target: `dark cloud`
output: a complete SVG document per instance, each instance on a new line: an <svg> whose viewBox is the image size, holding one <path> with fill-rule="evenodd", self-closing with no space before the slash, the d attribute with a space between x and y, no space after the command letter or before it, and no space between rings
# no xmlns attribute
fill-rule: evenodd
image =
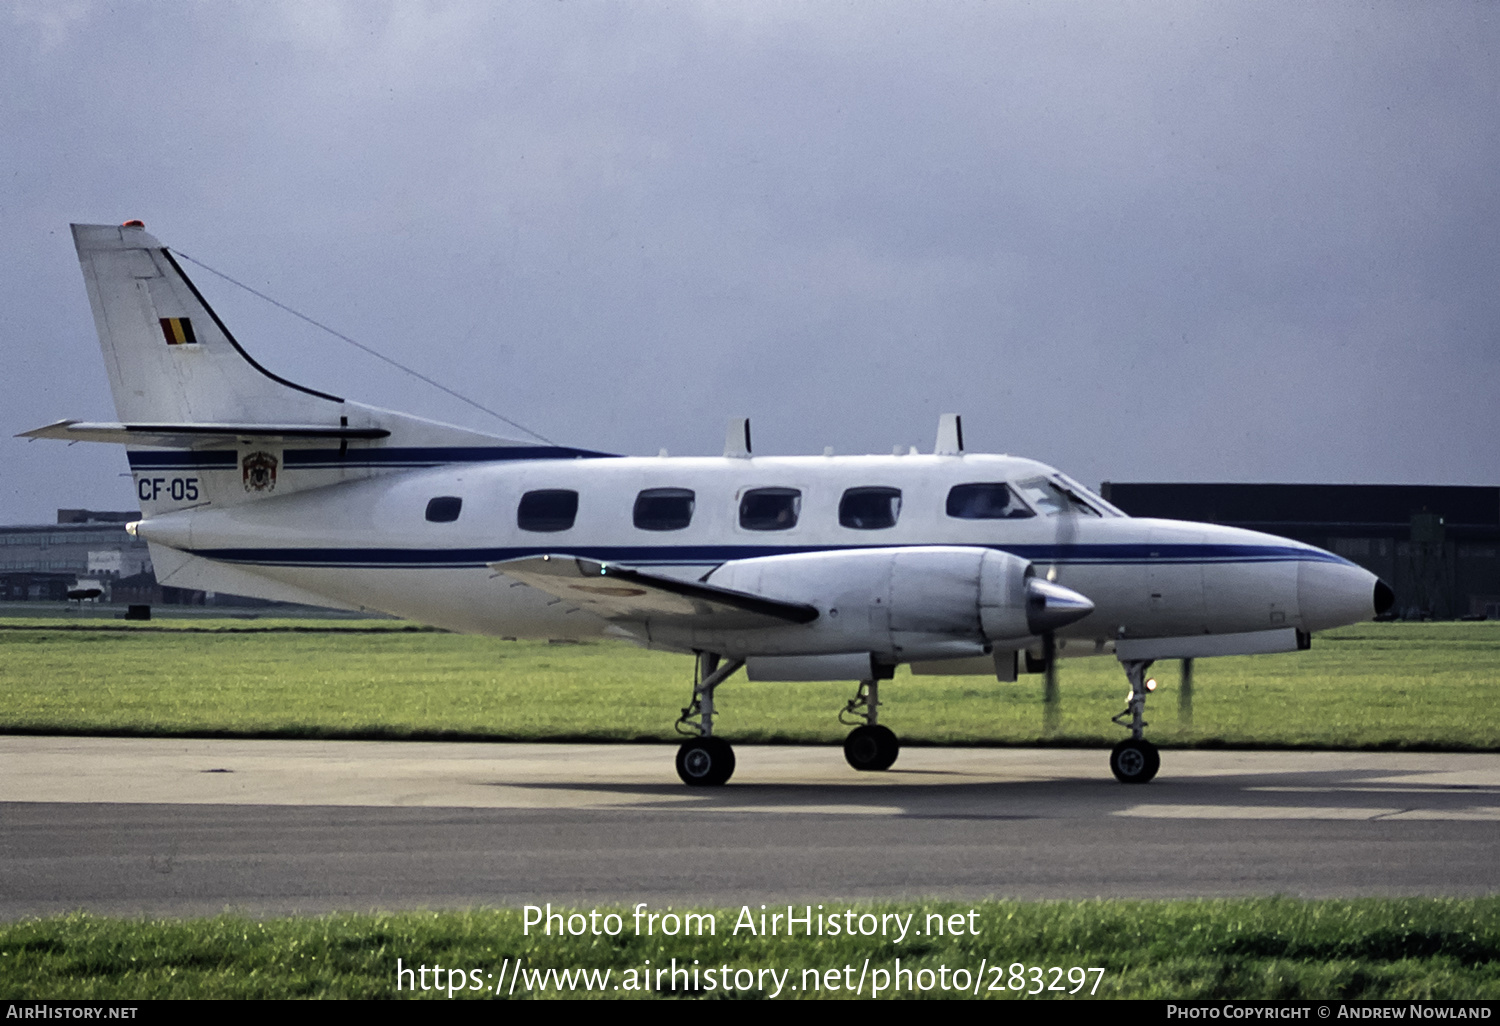
<svg viewBox="0 0 1500 1026"><path fill-rule="evenodd" d="M19 4L0 38L0 204L12 237L0 286L7 434L62 416L112 415L66 223L142 217L163 240L563 441L630 452L716 452L727 415L749 413L766 452L888 451L893 443L929 445L938 412L962 410L973 443L1049 460L1081 478L1485 482L1500 479L1497 322L1500 17L1491 6L829 4L121 5ZM279 372L377 404L504 430L200 272L200 283L248 344ZM4 519L41 519L56 505L129 505L117 451L5 441Z"/></svg>

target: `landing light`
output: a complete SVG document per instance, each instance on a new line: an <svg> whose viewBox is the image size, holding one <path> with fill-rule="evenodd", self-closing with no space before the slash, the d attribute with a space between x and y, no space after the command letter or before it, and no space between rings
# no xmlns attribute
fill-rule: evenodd
<svg viewBox="0 0 1500 1026"><path fill-rule="evenodd" d="M1156 690L1157 686L1157 681L1154 679L1147 679L1145 683L1145 687L1148 692Z"/></svg>
<svg viewBox="0 0 1500 1026"><path fill-rule="evenodd" d="M141 521L133 521L125 524L124 528L128 535L133 537L137 536L137 531Z"/></svg>

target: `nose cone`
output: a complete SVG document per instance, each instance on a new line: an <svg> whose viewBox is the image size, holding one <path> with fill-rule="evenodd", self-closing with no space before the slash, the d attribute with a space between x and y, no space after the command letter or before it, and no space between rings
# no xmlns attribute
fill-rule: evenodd
<svg viewBox="0 0 1500 1026"><path fill-rule="evenodd" d="M1374 605L1376 616L1382 615L1392 608L1395 602L1394 591L1382 580L1377 579L1375 586L1374 599Z"/></svg>
<svg viewBox="0 0 1500 1026"><path fill-rule="evenodd" d="M1033 577L1027 583L1027 596L1026 613L1028 629L1036 636L1054 631L1082 619L1094 610L1094 603L1080 593L1041 578Z"/></svg>
<svg viewBox="0 0 1500 1026"><path fill-rule="evenodd" d="M1304 628L1309 631L1321 630L1368 620L1390 608L1394 601L1394 595L1389 587L1372 573L1350 563L1330 557L1329 561L1303 561L1298 564L1298 600Z"/></svg>

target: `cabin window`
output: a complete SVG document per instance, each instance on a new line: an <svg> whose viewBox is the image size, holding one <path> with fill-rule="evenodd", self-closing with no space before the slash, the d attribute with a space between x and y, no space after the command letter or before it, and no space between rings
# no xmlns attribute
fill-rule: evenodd
<svg viewBox="0 0 1500 1026"><path fill-rule="evenodd" d="M787 488L761 488L747 491L742 497L739 513L741 527L748 530L763 531L774 531L790 529L796 525L800 512L801 494L799 490Z"/></svg>
<svg viewBox="0 0 1500 1026"><path fill-rule="evenodd" d="M839 522L844 527L865 530L883 529L895 526L900 513L902 497L900 489L888 487L862 487L845 490L839 505Z"/></svg>
<svg viewBox="0 0 1500 1026"><path fill-rule="evenodd" d="M634 504L633 523L638 529L654 531L667 531L680 530L689 526L695 507L695 494L692 490L677 488L657 488L640 491Z"/></svg>
<svg viewBox="0 0 1500 1026"><path fill-rule="evenodd" d="M538 532L556 532L568 530L574 525L578 506L578 493L571 490L550 489L526 492L518 505L517 520L518 526L524 530Z"/></svg>
<svg viewBox="0 0 1500 1026"><path fill-rule="evenodd" d="M974 520L1030 518L1036 515L1016 495L1009 485L1003 482L962 484L953 487L948 494L946 510L949 517Z"/></svg>
<svg viewBox="0 0 1500 1026"><path fill-rule="evenodd" d="M427 504L425 516L428 521L436 523L449 523L457 520L460 514L462 506L462 498L453 496L442 496L433 498Z"/></svg>

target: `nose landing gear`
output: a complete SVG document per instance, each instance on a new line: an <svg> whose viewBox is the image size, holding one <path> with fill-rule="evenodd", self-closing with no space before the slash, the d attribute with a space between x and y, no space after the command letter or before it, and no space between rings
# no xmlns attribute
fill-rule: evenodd
<svg viewBox="0 0 1500 1026"><path fill-rule="evenodd" d="M1160 756L1156 746L1144 738L1144 728L1149 724L1144 719L1144 710L1148 689L1145 673L1151 664L1149 660L1121 660L1131 687L1127 708L1111 719L1131 731L1131 737L1118 743L1111 752L1110 769L1120 783L1141 784L1149 782L1157 773L1160 767Z"/></svg>
<svg viewBox="0 0 1500 1026"><path fill-rule="evenodd" d="M839 721L847 725L852 722L846 716L865 722L851 731L844 744L845 758L853 769L864 771L882 771L890 768L897 759L900 749L899 739L890 729L878 724L878 680L871 679L860 682L856 695L839 714Z"/></svg>

